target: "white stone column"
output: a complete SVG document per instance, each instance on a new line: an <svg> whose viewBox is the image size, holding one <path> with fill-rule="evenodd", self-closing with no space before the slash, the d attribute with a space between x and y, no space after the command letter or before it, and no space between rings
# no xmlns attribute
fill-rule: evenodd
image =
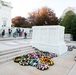
<svg viewBox="0 0 76 75"><path fill-rule="evenodd" d="M66 45L64 41L64 27L62 26L57 25L59 26L33 26L33 31L31 45L34 47L38 48L40 50L52 52L56 53L60 55L67 51L67 49Z"/></svg>

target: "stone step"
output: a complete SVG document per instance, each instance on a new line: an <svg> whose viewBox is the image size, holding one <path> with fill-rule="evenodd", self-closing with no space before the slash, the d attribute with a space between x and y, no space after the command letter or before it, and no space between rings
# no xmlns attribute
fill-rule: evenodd
<svg viewBox="0 0 76 75"><path fill-rule="evenodd" d="M8 53L6 53L0 56L0 64L10 61L14 58L21 55L24 55L24 54L30 53L30 52L34 52L34 49L32 47L29 48L29 47L26 48L26 47L21 49L21 50L17 51L15 50L15 52L14 51L13 52L10 52L8 51ZM20 48L19 48L20 49ZM17 50L18 50L18 49Z"/></svg>
<svg viewBox="0 0 76 75"><path fill-rule="evenodd" d="M0 60L0 64L1 64L11 61L16 57L19 56L32 52L35 52L33 51L27 51L29 52L25 52L18 54L17 54L11 57L9 57L5 59Z"/></svg>
<svg viewBox="0 0 76 75"><path fill-rule="evenodd" d="M7 58L11 56L11 57L15 55L20 54L25 52L29 52L33 50L34 49L29 48L31 49L25 49L27 50L23 49L19 51L16 51L12 53L7 54L0 56L0 60L3 59Z"/></svg>
<svg viewBox="0 0 76 75"><path fill-rule="evenodd" d="M0 51L0 56L1 56L12 53L18 52L25 49L26 50L32 48L29 46L24 47L16 48L8 50Z"/></svg>

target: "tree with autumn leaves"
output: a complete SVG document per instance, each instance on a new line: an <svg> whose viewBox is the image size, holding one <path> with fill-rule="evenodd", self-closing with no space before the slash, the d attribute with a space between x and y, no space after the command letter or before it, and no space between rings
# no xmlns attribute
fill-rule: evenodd
<svg viewBox="0 0 76 75"><path fill-rule="evenodd" d="M29 23L26 18L19 16L14 17L16 18L12 18L12 23L14 26L15 27L22 27L26 28L30 27Z"/></svg>
<svg viewBox="0 0 76 75"><path fill-rule="evenodd" d="M58 19L52 9L51 9L47 7L41 7L43 8L36 10L38 11L34 11L30 13L29 12L29 17L28 18L31 24L32 23L34 25L38 26L47 25L57 25L58 23Z"/></svg>
<svg viewBox="0 0 76 75"><path fill-rule="evenodd" d="M28 27L37 26L50 25L58 25L58 19L52 9L51 9L47 7L42 7L42 8L35 11L29 13L29 17L27 18L22 17L20 16L16 16L16 17L12 19L12 23L13 23L15 27L26 27L24 28Z"/></svg>

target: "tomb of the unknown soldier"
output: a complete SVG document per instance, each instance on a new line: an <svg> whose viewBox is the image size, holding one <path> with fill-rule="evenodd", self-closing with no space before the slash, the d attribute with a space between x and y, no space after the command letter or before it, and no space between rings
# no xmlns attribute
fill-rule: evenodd
<svg viewBox="0 0 76 75"><path fill-rule="evenodd" d="M57 25L59 26L54 25L56 26L33 26L33 30L32 39L31 43L32 47L35 47L39 49L40 50L51 52L58 53L56 54L60 55L66 52L67 50L66 43L65 45L64 38L64 29L66 29L62 26Z"/></svg>

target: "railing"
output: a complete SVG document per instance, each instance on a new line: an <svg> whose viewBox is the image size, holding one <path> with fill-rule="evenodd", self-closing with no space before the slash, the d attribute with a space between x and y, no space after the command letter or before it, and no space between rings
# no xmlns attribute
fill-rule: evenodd
<svg viewBox="0 0 76 75"><path fill-rule="evenodd" d="M14 32L13 34L12 32L10 36L8 33L5 33L5 35L3 37L7 38L8 37L14 37L14 38L18 37L24 37L24 33L23 32L21 36L19 34L19 33ZM32 33L27 33L27 38L32 38ZM2 38L2 35L0 32L0 38Z"/></svg>

